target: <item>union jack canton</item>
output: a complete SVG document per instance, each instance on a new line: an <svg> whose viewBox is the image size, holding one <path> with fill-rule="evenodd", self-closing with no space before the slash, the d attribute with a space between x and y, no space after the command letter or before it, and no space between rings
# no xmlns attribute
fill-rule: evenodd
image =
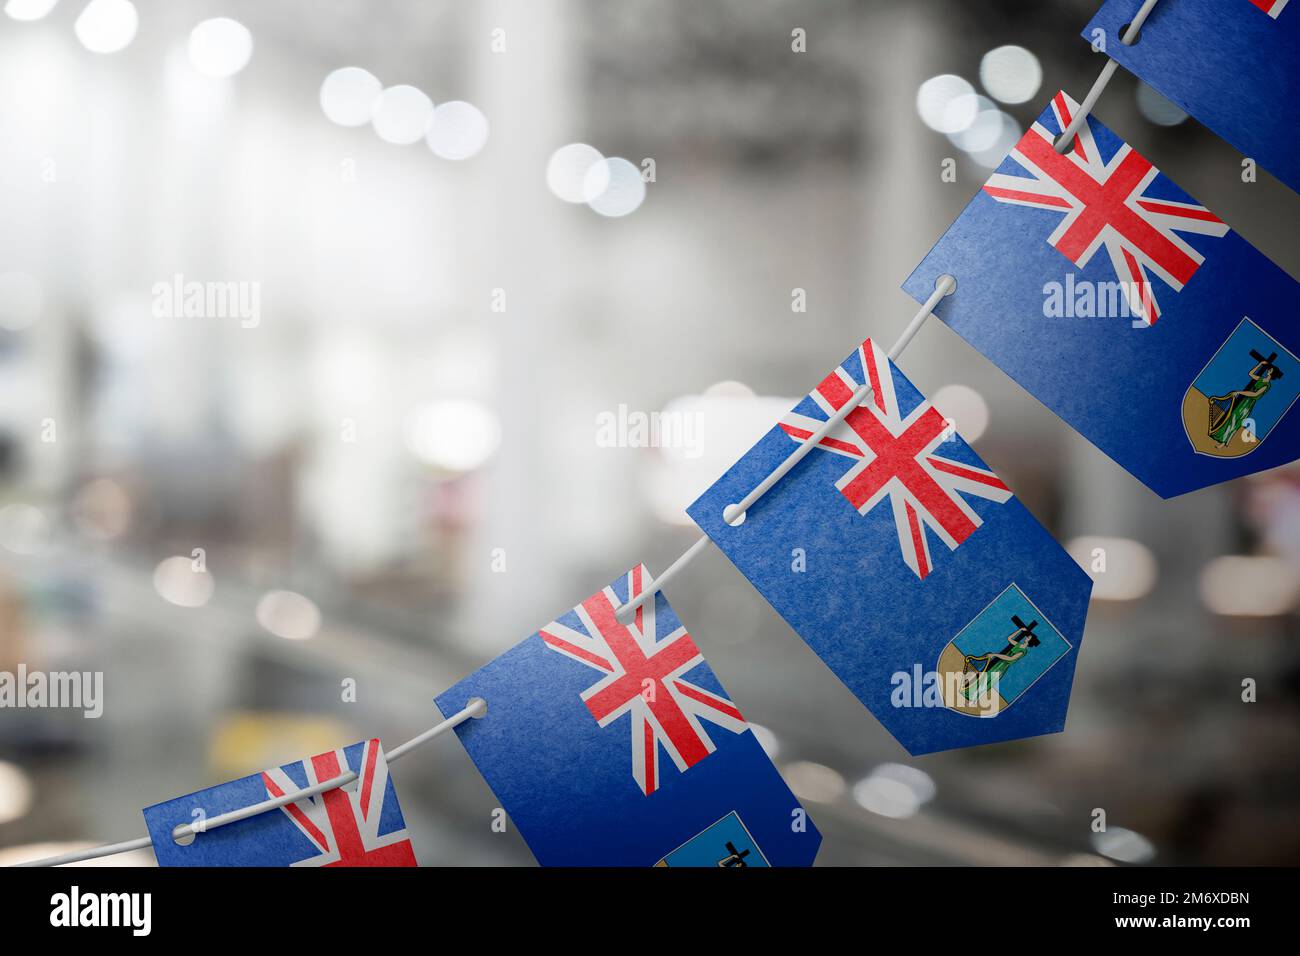
<svg viewBox="0 0 1300 956"><path fill-rule="evenodd" d="M916 389L873 341L867 340L850 354L688 509L691 517L856 696L910 752L916 754L1056 731L1063 725L1091 581L958 434L958 427ZM922 693L952 640L987 626L971 623L995 615L989 627L1002 638L1011 613L1050 622L1060 638L1017 675L1023 691L993 719L975 720ZM871 392L734 525L723 519L728 505L741 501L789 456L793 444L806 442L867 384ZM946 546L936 555L932 538Z"/></svg>
<svg viewBox="0 0 1300 956"><path fill-rule="evenodd" d="M356 783L326 791L322 794L285 805L280 810L311 843L316 853L292 864L296 866L416 866L413 850L404 828L380 834L380 825L389 785L387 765L378 738L364 742L362 751L350 766L348 753L342 749L319 754L292 766L310 787L354 771L359 775ZM302 788L289 774L287 766L265 770L262 776L268 798L276 798Z"/></svg>
<svg viewBox="0 0 1300 956"><path fill-rule="evenodd" d="M927 528L953 551L981 525L983 518L963 499L968 494L1000 503L1011 498L1011 490L990 470L940 455L941 446L953 440L953 425L926 400L919 403L905 416L900 412L893 376L886 354L870 339L858 348L856 368L863 370L872 395L819 441L819 448L850 459L855 463L835 482L835 486L860 514L866 515L887 497L904 562L920 578L926 578L932 570ZM793 409L781 420L780 429L801 444L849 401L863 381L863 373L840 365L808 396L821 418L799 412L806 402Z"/></svg>
<svg viewBox="0 0 1300 956"><path fill-rule="evenodd" d="M486 716L460 724L455 732L523 838L542 865L651 866L690 860L717 867L761 860L776 866L810 864L821 840L661 591L621 622L615 611L651 587L651 574L639 564L436 698L441 713L452 714L477 697L487 702Z"/></svg>
<svg viewBox="0 0 1300 956"><path fill-rule="evenodd" d="M187 795L145 809L144 814L160 866L199 866L414 867L416 860L379 739L371 739ZM350 774L357 774L352 782L221 827L196 833L191 843L180 845L172 837L173 828L182 823L197 823Z"/></svg>
<svg viewBox="0 0 1300 956"><path fill-rule="evenodd" d="M1295 316L1300 308L1300 285L1092 114L1062 155L1052 145L1078 114L1076 102L1059 92L903 285L915 300L925 302L942 275L956 278L956 289L935 306L935 315L1096 446L1163 498L1286 464L1300 453L1300 414L1290 411L1300 374L1287 371L1300 346ZM1129 53L1170 40L1170 19L1187 18L1206 33L1232 35L1218 21L1243 19L1267 34L1278 25L1243 2L1183 0L1160 6ZM1183 63L1205 52L1200 43L1163 59L1189 74ZM1110 36L1133 10L1108 3ZM1255 54L1243 51L1232 61L1244 63ZM1221 423L1212 412L1232 406Z"/></svg>
<svg viewBox="0 0 1300 956"><path fill-rule="evenodd" d="M684 675L705 661L685 627L679 624L662 639L657 636L655 602L648 602L635 610L633 618L626 626L614 616L620 602L609 586L572 609L580 623L576 628L556 619L539 631L547 647L605 675L583 691L580 697L600 727L605 728L630 713L632 775L644 794L654 793L660 785L659 754L661 745L679 771L685 772L716 749L700 718L735 734L748 730L742 714L729 700L685 679ZM626 576L631 598L640 596L650 573L640 564Z"/></svg>
<svg viewBox="0 0 1300 956"><path fill-rule="evenodd" d="M1152 280L1153 275L1175 292L1183 290L1205 258L1177 234L1182 232L1221 237L1229 227L1203 205L1152 196L1150 188L1161 172L1126 142L1105 159L1088 123L1083 124L1066 153L1058 153L1054 145L1080 107L1061 91L1052 99L1049 123L1036 122L1009 155L1029 175L994 173L983 189L998 202L1063 212L1060 220L1046 241L1077 266L1083 269L1097 251L1103 247L1126 295L1132 313L1150 326L1161 315Z"/></svg>

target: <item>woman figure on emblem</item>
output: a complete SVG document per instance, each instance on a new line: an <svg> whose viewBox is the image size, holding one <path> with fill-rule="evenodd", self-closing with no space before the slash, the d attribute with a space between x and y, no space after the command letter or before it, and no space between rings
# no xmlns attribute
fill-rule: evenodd
<svg viewBox="0 0 1300 956"><path fill-rule="evenodd" d="M1214 440L1220 449L1226 448L1248 418L1255 404L1270 388L1276 367L1267 361L1260 361L1249 374L1251 381L1246 388L1210 398L1210 416L1209 437Z"/></svg>
<svg viewBox="0 0 1300 956"><path fill-rule="evenodd" d="M1032 625L1026 627L1016 619L1017 629L1007 637L1007 646L1000 652L991 652L980 655L965 655L963 695L970 701L976 700L991 690L995 690L997 683L1010 667L1025 656L1031 648L1039 645L1039 639L1033 632Z"/></svg>

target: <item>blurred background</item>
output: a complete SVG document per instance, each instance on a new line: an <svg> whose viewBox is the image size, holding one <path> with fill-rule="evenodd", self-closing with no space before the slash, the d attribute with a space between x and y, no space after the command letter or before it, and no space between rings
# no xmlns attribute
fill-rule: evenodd
<svg viewBox="0 0 1300 956"><path fill-rule="evenodd" d="M1081 99L1103 62L1078 35L1098 0L709 0L400 1L396 0L6 0L0 20L0 669L103 671L105 711L0 709L0 863L143 834L142 806L375 734L391 747L438 721L432 696L641 560L661 570L696 538L683 508L866 334L891 342L916 308L898 287L1058 87ZM824 834L819 864L1255 864L1300 862L1300 634L1300 469L1290 468L1161 502L933 320L899 362L1043 523L1082 560L1105 548L1064 735L911 759L715 550L699 559L668 596ZM1237 153L1121 70L1096 112L1291 274L1300 274L1294 195L1268 176L1243 184ZM440 739L394 766L394 776L421 863L530 864L517 833L492 833L494 798L454 739ZM635 426L661 412L657 448ZM1257 681L1258 701L1242 702L1244 679ZM110 862L152 864L148 850Z"/></svg>

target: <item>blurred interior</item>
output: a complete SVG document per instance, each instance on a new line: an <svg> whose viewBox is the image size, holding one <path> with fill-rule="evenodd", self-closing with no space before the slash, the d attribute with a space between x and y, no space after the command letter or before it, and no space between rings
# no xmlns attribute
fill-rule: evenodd
<svg viewBox="0 0 1300 956"><path fill-rule="evenodd" d="M106 706L99 720L72 710L0 710L0 863L143 834L141 806L375 734L394 746L439 720L432 696L640 560L661 570L696 538L683 508L865 334L892 341L915 308L898 286L1057 87L1081 99L1103 62L1078 34L1098 0L709 0L475 0L220 0L8 0L0 22L0 669L104 671ZM825 835L820 865L1300 863L1297 592L1300 587L1300 469L1288 468L1163 502L1070 430L936 321L928 322L899 363L1047 527L1082 560L1105 548L1065 734L911 759L715 550L668 590L674 606ZM1300 274L1293 194L1267 175L1243 184L1238 153L1120 70L1097 114L1293 275ZM453 738L431 742L393 768L422 864L531 864L519 834L491 831L495 799ZM600 441L597 423L621 408L697 422L697 440L659 448ZM258 315L167 312L165 287L195 281L256 290ZM433 115L414 93L374 96L371 85L415 87L434 103L472 103ZM221 16L247 28L195 30ZM1243 679L1257 681L1258 701L1242 702ZM943 159L956 159L956 182L941 181ZM148 850L107 862L152 863Z"/></svg>

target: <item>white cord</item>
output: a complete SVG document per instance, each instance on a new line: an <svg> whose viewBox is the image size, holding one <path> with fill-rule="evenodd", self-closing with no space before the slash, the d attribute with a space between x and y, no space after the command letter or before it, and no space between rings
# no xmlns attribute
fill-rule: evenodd
<svg viewBox="0 0 1300 956"><path fill-rule="evenodd" d="M911 342L923 324L941 299L955 292L957 284L953 276L944 274L936 280L934 291L910 321L896 341L886 353L890 361L896 361L903 351Z"/></svg>
<svg viewBox="0 0 1300 956"><path fill-rule="evenodd" d="M738 524L737 515L741 516L811 451L819 441L871 396L872 388L864 384L855 391L854 395L740 502L725 509L724 519ZM179 840L188 836L199 837L202 833L264 813L345 785L357 779L356 772L349 772L313 786L219 815L197 824L181 824L173 832L173 838ZM657 578L647 583L646 590L616 611L616 617L626 623L626 616L651 598L708 546L712 539L704 534ZM146 837L16 864L17 868L56 866L109 856L151 846L152 838ZM487 703L476 697L461 711L412 739L386 752L387 762L392 763L419 746L469 719L486 713ZM911 320L887 354L891 361L896 359L911 341L941 299L956 289L955 279L946 275L937 280L935 290Z"/></svg>
<svg viewBox="0 0 1300 956"><path fill-rule="evenodd" d="M872 389L865 383L856 390L850 400L804 441L742 500L724 509L724 520L733 524L741 524L748 509L788 473L834 428L871 396ZM313 786L219 815L198 824L181 824L173 832L173 838L196 837L211 830L255 816L345 785L358 779L357 772L349 772ZM650 599L707 547L711 539L704 534L639 595L619 608L614 615L621 621ZM151 846L152 838L147 836L136 839L16 864L20 867L56 866L114 855ZM1072 120L1055 144L1056 151L1064 153L1090 114L1119 66L1116 60L1109 59ZM386 753L387 762L394 762L417 747L468 720L486 713L486 702L476 697L460 712ZM936 283L935 289L886 354L893 362L911 342L940 299L955 290L955 279L945 274ZM1145 1L1121 37L1121 44L1131 45L1158 0Z"/></svg>
<svg viewBox="0 0 1300 956"><path fill-rule="evenodd" d="M1068 125L1054 145L1057 152L1063 154L1067 152L1076 135L1085 122L1120 64L1113 59L1108 59L1099 76L1084 99L1076 115ZM1120 41L1123 45L1131 46L1158 0L1146 0L1123 34Z"/></svg>
<svg viewBox="0 0 1300 956"><path fill-rule="evenodd" d="M202 833L264 813L350 783L358 778L357 772L349 772L335 778L246 807L225 813L196 824L184 824L174 828L173 837L178 840L187 836L199 837ZM442 734L469 719L486 714L487 704L480 698L474 698L458 713L386 753L387 762L392 763L422 744ZM143 848L152 845L152 838L147 836L138 839L81 850L42 859L15 864L19 867L38 867L55 866L108 856Z"/></svg>
<svg viewBox="0 0 1300 956"><path fill-rule="evenodd" d="M673 577L705 549L711 540L707 535L702 535L658 577L648 582L645 590L639 595L618 608L615 612L616 619L625 624L629 622L631 614L664 587L667 583Z"/></svg>
<svg viewBox="0 0 1300 956"><path fill-rule="evenodd" d="M855 391L852 397L812 434L797 446L783 462L766 477L741 501L724 509L723 519L733 525L741 523L747 510L803 459L832 430L846 419L849 414L871 396L872 389L865 383ZM703 535L662 574L649 582L643 592L617 609L615 615L620 622L627 623L630 614L649 600L660 590L710 543L709 535ZM956 283L952 276L943 275L936 282L935 290L910 321L886 355L891 361L895 360L912 340L940 300L955 290Z"/></svg>

